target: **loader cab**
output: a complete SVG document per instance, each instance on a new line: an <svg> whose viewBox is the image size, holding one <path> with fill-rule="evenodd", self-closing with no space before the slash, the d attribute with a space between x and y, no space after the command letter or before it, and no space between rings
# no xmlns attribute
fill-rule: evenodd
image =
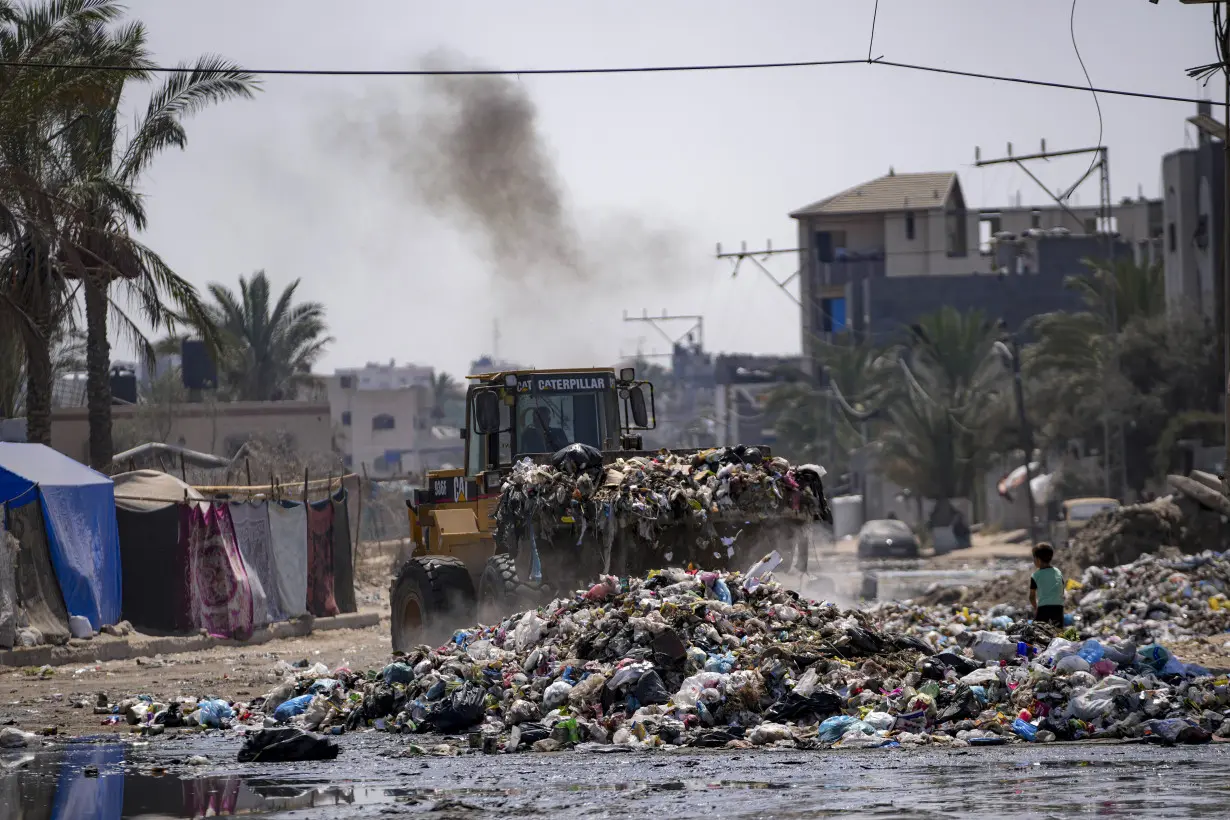
<svg viewBox="0 0 1230 820"><path fill-rule="evenodd" d="M641 449L641 437L635 432L655 427L652 383L637 380L631 367L620 370L520 371L474 376L467 391L466 462L466 474L475 478L485 473L503 473L523 457L536 457L556 452L569 444L584 443L603 451Z"/></svg>

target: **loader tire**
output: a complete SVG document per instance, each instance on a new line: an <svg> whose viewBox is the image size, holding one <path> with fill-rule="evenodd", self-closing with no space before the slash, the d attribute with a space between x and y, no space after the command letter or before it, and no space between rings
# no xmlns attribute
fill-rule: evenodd
<svg viewBox="0 0 1230 820"><path fill-rule="evenodd" d="M475 595L471 578L465 565L456 558L444 556L425 556L411 559L405 563L392 584L390 592L392 647L394 651L407 652L416 645L444 641L452 630L470 625L473 618Z"/></svg>
<svg viewBox="0 0 1230 820"><path fill-rule="evenodd" d="M520 585L514 559L509 554L498 554L490 557L479 580L478 601L478 618L481 623L490 624L515 611L518 598L518 589Z"/></svg>

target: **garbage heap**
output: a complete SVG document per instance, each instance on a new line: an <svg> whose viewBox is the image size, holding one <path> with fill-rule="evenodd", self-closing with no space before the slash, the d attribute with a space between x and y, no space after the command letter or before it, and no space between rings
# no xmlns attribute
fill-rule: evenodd
<svg viewBox="0 0 1230 820"><path fill-rule="evenodd" d="M330 682L302 678L267 697L264 708L279 700L271 720L300 709L310 729L340 726L404 733L465 734L471 747L494 751L664 747L837 746L956 745L1127 737L1186 743L1230 736L1230 680L1174 658L1164 647L1113 637L1080 641L1076 628L1058 636L1052 628L1007 616L915 607L859 612L805 599L769 580L760 566L747 575L667 569L623 582L608 576L589 590L486 627L458 631L447 645L434 649L423 647L377 671L351 677L340 688L310 694Z"/></svg>
<svg viewBox="0 0 1230 820"><path fill-rule="evenodd" d="M646 545L657 546L659 533L665 528L685 526L695 531L692 541L704 550L716 546L721 538L714 524L720 520L752 521L776 516L786 511L811 518L832 520L821 483L826 470L814 464L793 466L781 457L765 458L758 448L743 445L678 454L662 451L655 455L621 458L606 466L601 453L585 444L573 444L555 454L551 464L538 464L527 458L517 463L504 483L496 515L498 539L505 543L528 532L549 538L560 527L580 526L582 536L592 530L608 548L617 530L629 527Z"/></svg>

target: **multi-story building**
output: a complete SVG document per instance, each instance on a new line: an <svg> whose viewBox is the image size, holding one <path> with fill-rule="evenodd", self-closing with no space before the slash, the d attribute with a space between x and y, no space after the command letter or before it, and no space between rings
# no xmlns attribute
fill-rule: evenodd
<svg viewBox="0 0 1230 820"><path fill-rule="evenodd" d="M1224 259L1223 225L1225 156L1224 145L1225 127L1211 118L1211 104L1203 103L1198 106L1198 114L1189 121L1197 126L1197 146L1166 154L1162 159L1163 207L1165 226L1164 257L1167 307L1172 310L1196 310L1214 321L1219 309Z"/></svg>
<svg viewBox="0 0 1230 820"><path fill-rule="evenodd" d="M369 474L378 477L416 474L429 466L427 455L439 442L432 436L433 382L434 371L429 367L397 364L392 360L386 365L371 363L362 368L340 369L325 379L331 418L335 429L335 439L346 468L357 470L365 468Z"/></svg>
<svg viewBox="0 0 1230 820"><path fill-rule="evenodd" d="M889 174L826 198L791 213L799 228L803 351L813 368L815 343L846 330L881 339L921 316L948 304L961 309L977 309L1014 327L1040 312L1081 307L1063 283L1066 277L1086 271L1083 259L1130 256L1148 262L1159 258L1162 229L1162 202L1130 198L1112 208L1110 226L1101 225L1098 208L1008 208L976 210L968 208L956 172Z"/></svg>

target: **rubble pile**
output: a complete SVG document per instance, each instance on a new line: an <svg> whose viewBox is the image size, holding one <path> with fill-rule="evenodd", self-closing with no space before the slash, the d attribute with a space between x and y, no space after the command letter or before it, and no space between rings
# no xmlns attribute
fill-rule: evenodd
<svg viewBox="0 0 1230 820"><path fill-rule="evenodd" d="M782 457L765 458L757 448L741 446L706 450L684 455L663 451L653 456L636 456L605 465L600 452L583 444L573 444L556 454L549 466L524 459L516 464L505 482L496 514L498 539L505 540L529 532L548 539L557 528L579 525L582 537L591 529L608 549L619 528L629 528L647 544L657 544L659 531L669 527L685 526L695 531L694 542L708 549L721 539L714 525L719 520L755 521L788 511L812 518L830 518L821 482L826 470L816 465L793 466Z"/></svg>
<svg viewBox="0 0 1230 820"><path fill-rule="evenodd" d="M1129 505L1099 512L1075 535L1067 548L1057 552L1057 562L1066 575L1073 575L1087 567L1096 566L1116 566L1157 550L1163 546L1182 546L1191 543L1185 536L1184 514L1175 498L1167 496L1145 503ZM1191 545L1196 550L1204 546Z"/></svg>
<svg viewBox="0 0 1230 820"><path fill-rule="evenodd" d="M268 725L290 722L313 730L374 729L396 733L463 734L473 749L506 751L692 746L696 747L950 745L1127 737L1186 743L1230 736L1230 678L1177 660L1162 646L1111 634L1081 640L1076 627L1058 636L1052 628L1013 617L1005 607L986 615L941 607L884 606L863 613L803 599L768 579L761 566L748 574L665 570L624 581L608 577L584 592L486 626L457 632L449 643L434 650L425 646L377 671L322 680L301 674L267 695L261 708ZM1215 562L1224 569L1226 556L1207 556L1192 563L1182 581L1158 567L1133 566L1142 583L1167 586L1162 596L1217 583L1204 575ZM1092 594L1107 577L1089 577Z"/></svg>

